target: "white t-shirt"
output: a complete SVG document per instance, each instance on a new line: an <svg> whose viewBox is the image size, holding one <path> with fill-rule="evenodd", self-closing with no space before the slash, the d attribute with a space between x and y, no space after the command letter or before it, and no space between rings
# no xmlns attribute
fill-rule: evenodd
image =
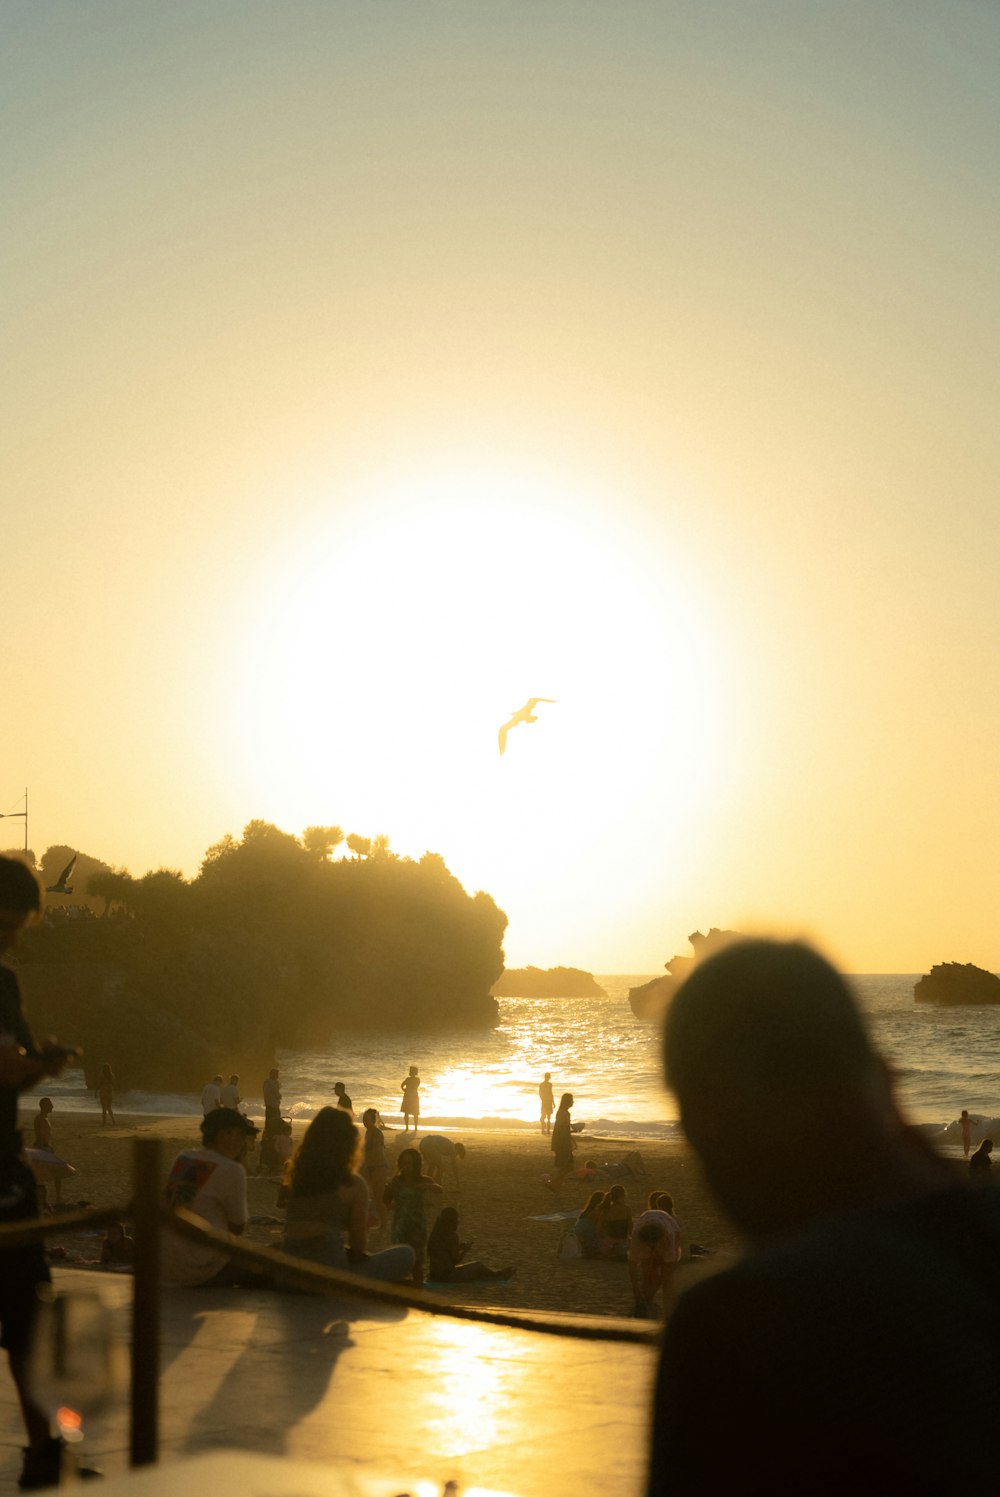
<svg viewBox="0 0 1000 1497"><path fill-rule="evenodd" d="M215 1229L227 1231L245 1227L248 1215L246 1174L241 1164L209 1148L197 1148L184 1151L178 1155L171 1169L166 1188L168 1205L182 1205ZM205 1283L221 1270L230 1259L224 1250L186 1238L168 1228L163 1233L163 1275L168 1282L188 1287Z"/></svg>
<svg viewBox="0 0 1000 1497"><path fill-rule="evenodd" d="M204 1116L221 1106L221 1089L218 1083L210 1082L204 1087L201 1097L201 1103Z"/></svg>
<svg viewBox="0 0 1000 1497"><path fill-rule="evenodd" d="M647 1246L639 1242L638 1233L643 1226L655 1223L663 1228L665 1236L661 1244L658 1248L664 1261L668 1263L680 1261L682 1250L680 1224L672 1214L658 1210L648 1210L634 1219L629 1243L629 1256L634 1257Z"/></svg>
<svg viewBox="0 0 1000 1497"><path fill-rule="evenodd" d="M221 1090L221 1100L219 1105L236 1110L241 1099L237 1083L227 1083Z"/></svg>

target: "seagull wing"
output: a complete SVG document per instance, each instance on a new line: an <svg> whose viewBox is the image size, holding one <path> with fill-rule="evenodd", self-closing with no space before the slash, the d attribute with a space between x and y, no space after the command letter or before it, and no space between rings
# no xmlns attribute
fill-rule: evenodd
<svg viewBox="0 0 1000 1497"><path fill-rule="evenodd" d="M532 711L537 704L541 702L545 702L555 704L555 699L537 698L538 697L529 699L522 711Z"/></svg>
<svg viewBox="0 0 1000 1497"><path fill-rule="evenodd" d="M502 756L505 750L507 734L511 725L509 722L500 727L498 735L499 751Z"/></svg>

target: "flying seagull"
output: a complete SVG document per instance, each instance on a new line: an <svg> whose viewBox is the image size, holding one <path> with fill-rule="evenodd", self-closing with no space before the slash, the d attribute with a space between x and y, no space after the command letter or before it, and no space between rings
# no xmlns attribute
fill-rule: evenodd
<svg viewBox="0 0 1000 1497"><path fill-rule="evenodd" d="M71 874L77 859L77 854L74 853L73 857L61 873L56 883L52 886L47 886L45 892L62 895L69 895L73 893L73 887L67 885L67 881Z"/></svg>
<svg viewBox="0 0 1000 1497"><path fill-rule="evenodd" d="M514 712L508 722L501 727L498 735L499 749L501 756L505 751L507 735L509 730L521 723L532 723L538 720L534 713L534 708L541 702L554 703L555 699L537 698L530 698L523 706Z"/></svg>

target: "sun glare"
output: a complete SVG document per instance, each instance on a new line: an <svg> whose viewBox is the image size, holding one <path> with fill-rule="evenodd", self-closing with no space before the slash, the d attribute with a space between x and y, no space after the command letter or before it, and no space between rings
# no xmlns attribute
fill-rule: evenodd
<svg viewBox="0 0 1000 1497"><path fill-rule="evenodd" d="M706 628L643 530L630 531L609 503L556 483L467 472L395 486L302 535L275 561L245 672L242 702L244 773L260 807L290 830L328 819L367 834L387 833L398 852L442 851L459 876L492 888L526 853L568 866L600 845L621 822L655 802L673 828L695 815L712 762L715 669ZM554 700L537 708L538 722L512 728L502 758L497 730L531 695Z"/></svg>

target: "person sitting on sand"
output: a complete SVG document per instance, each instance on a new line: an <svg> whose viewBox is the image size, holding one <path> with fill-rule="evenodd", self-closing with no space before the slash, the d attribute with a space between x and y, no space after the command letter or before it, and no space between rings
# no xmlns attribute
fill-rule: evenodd
<svg viewBox="0 0 1000 1497"><path fill-rule="evenodd" d="M283 1172L294 1152L292 1122L282 1119L272 1137L271 1147L278 1171Z"/></svg>
<svg viewBox="0 0 1000 1497"><path fill-rule="evenodd" d="M398 1282L413 1272L414 1252L404 1244L371 1254L367 1252L369 1198L367 1182L354 1170L360 1142L359 1130L343 1109L327 1106L320 1109L306 1131L291 1164L283 1249L294 1256L384 1282Z"/></svg>
<svg viewBox="0 0 1000 1497"><path fill-rule="evenodd" d="M243 1163L249 1143L258 1133L255 1124L233 1108L218 1108L206 1115L201 1126L203 1147L182 1150L174 1160L165 1187L166 1203L171 1210L185 1209L216 1230L239 1235L244 1232L248 1217L246 1172ZM163 1275L166 1282L185 1287L271 1284L274 1278L272 1272L238 1265L222 1247L189 1238L167 1227L163 1234Z"/></svg>
<svg viewBox="0 0 1000 1497"><path fill-rule="evenodd" d="M575 1143L572 1137L571 1109L574 1102L572 1093L564 1093L561 1098L552 1131L550 1147L554 1156L554 1171L552 1175L545 1178L544 1182L551 1191L556 1192L563 1181L572 1170Z"/></svg>
<svg viewBox="0 0 1000 1497"><path fill-rule="evenodd" d="M985 1137L969 1159L969 1167L970 1179L975 1183L988 1183L992 1164L990 1156L993 1149L993 1140Z"/></svg>
<svg viewBox="0 0 1000 1497"><path fill-rule="evenodd" d="M414 1254L413 1280L416 1285L422 1284L424 1275L424 1256L427 1236L425 1212L428 1195L442 1193L442 1186L423 1173L421 1155L416 1148L405 1148L400 1152L397 1162L397 1173L387 1184L384 1194L385 1203L393 1207L392 1242L409 1246Z"/></svg>
<svg viewBox="0 0 1000 1497"><path fill-rule="evenodd" d="M416 1132L420 1111L419 1091L420 1085L420 1079L417 1066L411 1064L408 1075L401 1084L402 1098L401 1109L404 1121L404 1132L408 1131L411 1118L413 1122L413 1131Z"/></svg>
<svg viewBox="0 0 1000 1497"><path fill-rule="evenodd" d="M129 1236L121 1222L112 1222L108 1224L101 1248L100 1260L101 1266L112 1267L132 1266L134 1260L135 1245L133 1238Z"/></svg>
<svg viewBox="0 0 1000 1497"><path fill-rule="evenodd" d="M385 1145L384 1132L376 1108L367 1108L361 1118L365 1129L361 1173L368 1186L370 1199L370 1212L380 1232L388 1225L388 1219L384 1196L385 1188L389 1174L389 1168Z"/></svg>
<svg viewBox="0 0 1000 1497"><path fill-rule="evenodd" d="M457 1209L449 1206L442 1209L431 1231L427 1246L430 1278L443 1283L472 1282L486 1280L510 1280L516 1271L512 1265L502 1269L492 1269L480 1260L461 1262L472 1246L471 1241L463 1243L459 1241Z"/></svg>
<svg viewBox="0 0 1000 1497"><path fill-rule="evenodd" d="M597 1212L604 1203L606 1193L602 1190L596 1190L590 1196L581 1211L573 1227L573 1232L580 1244L582 1256L586 1258L593 1258L597 1256L598 1246Z"/></svg>
<svg viewBox="0 0 1000 1497"><path fill-rule="evenodd" d="M681 1255L681 1227L673 1213L674 1203L670 1193L653 1191L649 1194L647 1210L634 1219L627 1252L628 1270L634 1298L632 1315L648 1319L653 1316L656 1296L661 1292L665 1309L672 1300L675 1269Z"/></svg>
<svg viewBox="0 0 1000 1497"><path fill-rule="evenodd" d="M599 1257L623 1261L627 1255L627 1246L632 1224L632 1214L626 1198L624 1186L619 1183L610 1188L596 1214L596 1224L598 1239L597 1253Z"/></svg>
<svg viewBox="0 0 1000 1497"><path fill-rule="evenodd" d="M443 1135L428 1135L419 1144L419 1150L428 1173L438 1184L443 1184L445 1165L450 1162L454 1176L456 1189L460 1184L457 1164L457 1160L466 1158L466 1150L464 1145Z"/></svg>
<svg viewBox="0 0 1000 1497"><path fill-rule="evenodd" d="M599 1166L595 1160L589 1159L580 1167L575 1172L576 1177L585 1182L589 1182L598 1178L602 1172Z"/></svg>
<svg viewBox="0 0 1000 1497"><path fill-rule="evenodd" d="M105 1061L100 1069L96 1091L102 1110L102 1126L106 1126L109 1121L114 1126L116 1122L113 1110L113 1100L115 1080L110 1064Z"/></svg>

